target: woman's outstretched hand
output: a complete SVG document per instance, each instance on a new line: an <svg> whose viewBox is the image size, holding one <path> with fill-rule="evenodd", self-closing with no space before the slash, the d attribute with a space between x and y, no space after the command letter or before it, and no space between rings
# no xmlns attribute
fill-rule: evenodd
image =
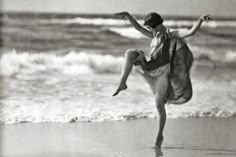
<svg viewBox="0 0 236 157"><path fill-rule="evenodd" d="M203 15L199 18L203 21L208 21L206 22L211 21L214 20L209 16L211 15Z"/></svg>
<svg viewBox="0 0 236 157"><path fill-rule="evenodd" d="M122 19L126 17L129 13L127 12L117 12L119 13L115 13L114 15Z"/></svg>

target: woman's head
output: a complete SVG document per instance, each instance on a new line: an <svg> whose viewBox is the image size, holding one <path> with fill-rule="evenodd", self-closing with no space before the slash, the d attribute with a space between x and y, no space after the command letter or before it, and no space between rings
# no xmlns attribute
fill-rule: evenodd
<svg viewBox="0 0 236 157"><path fill-rule="evenodd" d="M144 20L144 25L146 26L150 26L148 27L154 28L159 25L163 23L163 21L162 17L158 14L154 12L149 13L147 16L146 16Z"/></svg>

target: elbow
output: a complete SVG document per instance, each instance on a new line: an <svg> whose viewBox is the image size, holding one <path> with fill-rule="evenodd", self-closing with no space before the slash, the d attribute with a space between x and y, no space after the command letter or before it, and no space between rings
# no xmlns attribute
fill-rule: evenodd
<svg viewBox="0 0 236 157"><path fill-rule="evenodd" d="M199 27L195 27L191 29L190 29L188 33L191 35L193 35L198 31Z"/></svg>
<svg viewBox="0 0 236 157"><path fill-rule="evenodd" d="M196 32L194 31L189 31L185 36L184 34L184 38L187 37L194 35Z"/></svg>
<svg viewBox="0 0 236 157"><path fill-rule="evenodd" d="M142 29L143 28L139 25L136 25L135 28L136 30L141 31Z"/></svg>
<svg viewBox="0 0 236 157"><path fill-rule="evenodd" d="M196 32L197 31L192 31L188 34L190 34L190 36L195 34Z"/></svg>

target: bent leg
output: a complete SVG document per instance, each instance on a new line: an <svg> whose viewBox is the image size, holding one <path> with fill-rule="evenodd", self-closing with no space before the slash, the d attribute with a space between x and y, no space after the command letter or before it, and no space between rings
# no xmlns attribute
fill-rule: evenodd
<svg viewBox="0 0 236 157"><path fill-rule="evenodd" d="M130 49L125 52L125 56L123 65L122 69L120 82L118 87L113 95L114 96L118 95L120 91L127 89L127 87L126 82L131 71L134 63L139 54L134 50Z"/></svg>

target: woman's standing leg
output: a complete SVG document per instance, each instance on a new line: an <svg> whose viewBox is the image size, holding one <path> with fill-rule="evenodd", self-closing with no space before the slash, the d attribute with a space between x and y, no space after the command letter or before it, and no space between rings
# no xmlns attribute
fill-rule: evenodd
<svg viewBox="0 0 236 157"><path fill-rule="evenodd" d="M120 91L127 89L127 87L126 82L131 71L134 63L139 54L134 50L132 49L125 51L125 56L123 65L122 69L120 82L118 87L113 95L114 96L118 95Z"/></svg>
<svg viewBox="0 0 236 157"><path fill-rule="evenodd" d="M161 148L162 143L164 139L163 135L163 131L165 126L166 120L165 100L165 98L167 93L168 85L168 76L165 74L160 75L162 76L158 76L154 84L154 85L156 89L154 92L155 100L155 102L159 117L159 128L156 140L155 146L159 148Z"/></svg>
<svg viewBox="0 0 236 157"><path fill-rule="evenodd" d="M161 148L161 145L164 139L163 135L163 131L165 126L166 120L166 115L165 102L165 98L167 93L168 85L168 76L165 74L160 75L162 76L158 76L155 82L155 85L156 89L154 94L155 98L155 101L159 117L159 128L156 140L156 142L155 146Z"/></svg>
<svg viewBox="0 0 236 157"><path fill-rule="evenodd" d="M166 120L165 100L165 97L167 93L168 85L168 76L164 71L163 74L160 75L156 77L152 77L145 74L140 73L144 78L149 85L150 86L155 98L155 102L157 109L159 117L159 128L156 140L155 146L159 148L161 148L162 143L164 139L163 135L163 131L165 126Z"/></svg>

